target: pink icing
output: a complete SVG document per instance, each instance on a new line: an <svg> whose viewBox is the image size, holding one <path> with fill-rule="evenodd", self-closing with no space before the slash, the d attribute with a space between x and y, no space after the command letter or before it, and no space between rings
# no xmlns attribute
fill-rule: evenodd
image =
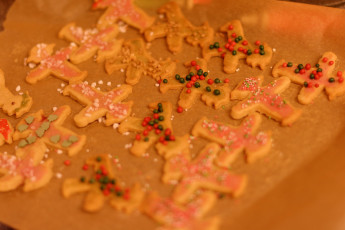
<svg viewBox="0 0 345 230"><path fill-rule="evenodd" d="M215 138L225 142L224 147L224 153L218 155L218 161L223 161L231 155L237 150L242 148L246 148L247 150L254 151L258 150L267 144L269 136L266 132L260 132L256 135L253 135L253 127L256 122L254 116L249 116L244 120L240 126L235 128L228 125L225 125L214 121L204 120L202 124L202 128L206 131L206 136L210 138Z"/></svg>
<svg viewBox="0 0 345 230"><path fill-rule="evenodd" d="M38 76L47 69L57 72L62 76L65 77L69 77L71 78L76 77L80 75L80 72L79 72L74 69L69 67L67 63L67 59L68 60L73 49L73 47L71 46L61 49L51 56L47 53L46 46L42 46L40 43L37 47L39 48L37 53L37 57L41 58L40 66L36 69L35 69L28 74L27 78L35 78Z"/></svg>
<svg viewBox="0 0 345 230"><path fill-rule="evenodd" d="M195 160L191 162L186 156L182 155L177 155L169 159L168 163L169 165L170 171L174 173L179 172L182 174L182 178L179 183L176 187L174 194L175 197L179 197L184 195L193 185L197 186L201 188L221 188L226 191L231 192L238 190L241 186L243 181L242 177L229 173L227 169L216 168L214 165L214 160L217 154L214 148L210 147L203 150Z"/></svg>
<svg viewBox="0 0 345 230"><path fill-rule="evenodd" d="M8 119L0 119L0 135L2 135L7 142L9 135L11 132L10 126L7 120Z"/></svg>
<svg viewBox="0 0 345 230"><path fill-rule="evenodd" d="M257 78L253 77L250 77L245 79L243 83L236 90L245 91L250 91L251 95L246 99L236 105L236 109L245 109L249 106L257 104L258 105L262 105L267 107L267 115L272 115L269 111L277 113L283 118L281 119L287 118L293 114L294 112L293 108L286 102L284 98L274 92L276 88L280 86L283 82L279 80L274 81L264 87L261 87Z"/></svg>
<svg viewBox="0 0 345 230"><path fill-rule="evenodd" d="M83 95L91 102L84 114L84 116L89 117L91 116L91 114L101 109L106 109L107 112L116 118L123 118L127 116L130 108L128 104L118 103L114 103L114 99L115 100L123 95L124 91L120 88L115 89L105 94L101 93L90 86L84 83L76 84L70 86L74 89L73 90Z"/></svg>
<svg viewBox="0 0 345 230"><path fill-rule="evenodd" d="M79 54L83 53L93 47L97 47L98 49L103 51L110 50L113 45L113 42L109 42L105 41L105 37L114 32L114 27L106 27L108 28L102 30L94 29L90 29L84 30L80 27L77 27L73 26L69 28L72 34L78 42L83 45L77 50L78 55Z"/></svg>

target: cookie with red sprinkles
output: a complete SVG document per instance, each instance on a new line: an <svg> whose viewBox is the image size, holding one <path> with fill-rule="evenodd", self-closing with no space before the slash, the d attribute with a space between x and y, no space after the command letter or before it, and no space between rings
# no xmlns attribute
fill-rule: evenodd
<svg viewBox="0 0 345 230"><path fill-rule="evenodd" d="M150 27L146 30L144 34L147 41L150 42L158 38L166 38L168 49L173 53L177 53L181 52L183 45L184 40L193 46L198 46L198 45L202 47L213 39L214 32L207 22L200 26L194 26L186 19L177 3L173 1L171 1L159 8L158 13L165 16L161 19L157 19L155 23Z"/></svg>
<svg viewBox="0 0 345 230"><path fill-rule="evenodd" d="M220 80L219 78L211 78L207 69L207 64L206 60L202 59L198 59L186 63L185 66L190 68L186 76L178 74L167 76L162 76L162 80L160 84L160 90L163 94L169 90L180 90L180 94L178 102L178 106L184 109L190 109L195 102L195 101L199 96L203 102L204 101L207 106L212 106L216 109L218 109L229 102L230 92L229 79Z"/></svg>
<svg viewBox="0 0 345 230"><path fill-rule="evenodd" d="M79 178L69 178L63 181L62 193L65 198L68 198L79 193L86 193L83 204L83 209L88 212L94 212L98 211L103 207L105 202L108 200L111 206L117 210L130 213L139 208L141 204L145 194L140 185L135 183L131 188L125 188L120 185L120 181L116 178L112 168L110 160L107 154L100 154L89 158L86 163L89 167L85 170L91 169L95 172L91 176L82 176Z"/></svg>
<svg viewBox="0 0 345 230"><path fill-rule="evenodd" d="M302 64L293 64L292 62L288 62L284 60L280 60L274 67L272 73L274 77L286 76L291 79L291 81L295 83L303 86L298 96L298 101L302 104L310 104L320 95L322 91L325 91L328 96L329 100L333 100L337 97L343 95L345 92L345 82L344 84L345 71L334 71L336 66L337 60L337 56L332 52L325 52L319 60L318 63L313 66L308 63L304 65Z"/></svg>
<svg viewBox="0 0 345 230"><path fill-rule="evenodd" d="M273 81L265 86L262 86L263 81L264 77L262 75L257 77L247 77L241 82L238 85L231 93L231 100L242 100L232 107L231 112L231 116L235 119L239 119L244 117L255 111L264 114L269 117L279 122L284 126L292 125L299 117L303 111L292 106L283 96L279 95L289 87L291 80L287 77L282 77L278 79Z"/></svg>
<svg viewBox="0 0 345 230"><path fill-rule="evenodd" d="M239 64L239 60L245 59L248 65L254 67L260 67L260 69L264 69L270 62L272 58L273 52L272 48L266 43L262 42L258 40L252 44L246 39L242 25L239 20L233 20L221 27L220 31L227 34L227 39L220 37L214 42L204 46L202 50L203 57L207 60L214 56L223 58L224 66L224 71L227 73L234 73L237 69Z"/></svg>

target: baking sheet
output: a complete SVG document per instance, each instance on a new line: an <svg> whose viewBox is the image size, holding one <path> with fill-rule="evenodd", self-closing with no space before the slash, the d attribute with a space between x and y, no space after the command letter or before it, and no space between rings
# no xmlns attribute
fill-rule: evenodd
<svg viewBox="0 0 345 230"><path fill-rule="evenodd" d="M164 162L151 147L148 158L138 158L131 155L124 146L133 141L134 134L127 136L120 135L117 131L96 122L85 128L77 128L73 122L73 115L79 112L82 106L68 97L64 97L56 90L61 88L62 81L52 77L33 85L25 84L25 77L29 68L24 65L24 60L32 46L40 42L56 43L58 48L66 46L67 42L57 39L58 30L69 22L74 21L85 28L94 26L102 11L90 11L91 1L87 0L64 1L40 0L17 0L8 13L4 31L0 33L0 68L5 72L6 84L13 93L19 84L24 92L27 88L34 100L31 112L42 109L49 114L53 107L67 104L72 107L72 115L65 121L65 126L78 133L85 133L88 137L86 145L79 154L71 158L65 154L59 155L51 151L49 156L54 159L54 172L63 174L62 180L54 177L47 187L26 194L19 190L0 194L0 221L19 229L68 229L139 229L153 229L158 224L139 213L128 215L117 212L107 205L99 212L92 215L81 210L83 195L75 196L65 200L61 195L61 183L64 178L79 177L82 172L81 168L84 162L89 156L100 153L108 153L120 159L122 169L113 168L126 185L138 181L148 188L167 196L171 193L173 186L160 183L161 170ZM282 127L276 122L264 118L260 130L272 130L274 143L268 156L251 165L246 164L243 157L238 159L232 167L233 172L246 173L249 177L249 185L244 195L235 200L229 197L219 200L208 216L218 215L222 217L221 229L298 229L305 221L297 216L305 217L305 220L323 223L326 229L341 229L345 212L336 205L330 205L335 197L327 194L340 195L345 183L341 181L344 148L340 139L345 127L345 96L330 103L323 93L313 104L306 106L301 105L295 100L301 86L292 84L284 94L297 108L303 108L303 116L291 127ZM240 19L243 23L246 37L252 42L258 39L266 42L276 49L270 66L282 58L298 63L315 63L324 52L331 51L336 53L340 61L336 68L345 69L345 50L343 49L345 34L341 33L345 28L345 15L343 10L283 2L266 1L257 3L236 1L212 1L209 6L198 5L192 10L184 10L186 17L197 26L206 20L216 29L232 19ZM229 117L230 109L237 101L232 101L223 109L215 111L198 101L193 108L182 114L174 113L173 127L176 135L189 133L195 121L204 116L237 125L241 122ZM177 90L161 95L153 79L143 77L128 99L135 101L134 112L139 118L148 114L147 104L158 99L171 101L175 106L178 96ZM241 62L239 72L230 75L223 73L221 59L215 58L209 62L211 76L230 79L230 84L232 88L245 77L265 74L265 84L272 80L270 67L263 71L253 69ZM184 53L173 55L167 51L164 39L153 41L150 49L155 57L179 59L177 73L187 73L182 63L191 60L200 55L200 50L184 44ZM124 83L124 74L120 72L108 76L104 71L104 66L90 60L78 65L80 69L88 71L87 81L94 82L101 80L105 82L111 81L113 86ZM152 15L162 1L138 1L139 5ZM324 214L322 220L317 210L326 204L330 207L329 213L337 213L337 217ZM193 142L193 153L197 153L207 142L200 139ZM127 33L118 37L131 38L141 35L135 30L129 28ZM13 153L13 146L4 145L0 150ZM340 178L337 182L322 180L318 178ZM62 163L67 159L71 160L71 164L68 168ZM112 89L104 84L100 86L102 90ZM282 205L285 211L276 212ZM327 162L324 167L320 167L320 162ZM19 120L9 119L15 125ZM313 170L316 174L304 174ZM1 118L7 116L0 111ZM309 194L320 194L313 197Z"/></svg>

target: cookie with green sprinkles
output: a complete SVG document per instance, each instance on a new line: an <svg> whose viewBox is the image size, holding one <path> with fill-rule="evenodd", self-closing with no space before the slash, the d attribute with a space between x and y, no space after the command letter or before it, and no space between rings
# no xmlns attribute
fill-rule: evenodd
<svg viewBox="0 0 345 230"><path fill-rule="evenodd" d="M204 58L208 60L212 57L220 57L224 59L224 71L227 73L234 73L238 67L239 63L239 60L244 59L249 66L255 67L259 67L263 70L270 62L272 58L273 52L272 48L267 44L258 40L252 44L245 38L243 28L241 22L238 20L232 20L220 28L220 31L227 34L227 39L224 39L224 37L219 36L217 41L203 47L202 53Z"/></svg>
<svg viewBox="0 0 345 230"><path fill-rule="evenodd" d="M335 72L335 67L337 60L337 56L332 52L325 52L319 60L317 64L313 67L310 63L304 64L294 64L291 62L286 62L284 59L279 61L274 67L272 73L274 77L286 76L291 79L291 81L299 85L303 86L298 96L298 101L302 104L309 104L313 102L324 90L328 96L329 100L333 100L338 97L345 93L345 85L344 81L345 71L339 71Z"/></svg>
<svg viewBox="0 0 345 230"><path fill-rule="evenodd" d="M15 95L6 87L5 82L5 77L3 72L0 68L0 109L2 109L6 114L10 116L15 115L17 118L22 116L25 113L29 111L32 105L33 101L31 97L29 96L28 92L26 92L21 95Z"/></svg>
<svg viewBox="0 0 345 230"><path fill-rule="evenodd" d="M83 209L88 212L97 212L103 207L105 202L108 200L110 204L114 209L128 213L130 213L137 209L141 204L145 194L142 188L139 184L135 184L130 188L125 188L120 185L118 178L116 178L112 168L111 162L107 154L100 154L102 155L93 156L89 158L83 168L85 170L92 168L94 172L91 177L83 176L79 178L68 178L63 182L62 191L63 197L68 198L79 193L87 193L84 200Z"/></svg>
<svg viewBox="0 0 345 230"><path fill-rule="evenodd" d="M28 142L32 141L32 144L26 145L22 148L18 148L15 155L0 153L0 171L3 172L0 176L0 192L5 192L17 189L19 186L23 185L23 191L27 192L38 189L48 184L53 175L52 169L53 167L53 160L51 159L44 161L44 156L46 149L46 145L41 141L33 141L35 137L28 137Z"/></svg>
<svg viewBox="0 0 345 230"><path fill-rule="evenodd" d="M165 93L169 90L180 90L180 94L178 102L178 106L182 107L184 109L190 109L198 98L205 102L206 106L212 106L217 109L229 103L230 89L229 84L229 80L225 78L222 82L219 78L211 78L207 70L207 64L206 60L202 59L198 59L193 61L185 63L185 66L189 68L188 75L177 74L173 76L169 76L163 77L164 81L160 83L160 92Z"/></svg>
<svg viewBox="0 0 345 230"><path fill-rule="evenodd" d="M231 92L231 100L242 100L232 107L231 112L231 116L235 119L239 119L244 117L256 111L257 112L262 113L275 120L279 122L284 126L292 125L299 117L303 111L292 106L283 96L279 95L289 87L291 80L287 77L282 77L270 83L265 86L262 86L263 81L264 77L262 75L257 77L247 77L244 81L240 82L236 88Z"/></svg>
<svg viewBox="0 0 345 230"><path fill-rule="evenodd" d="M26 145L30 145L36 142L41 141L46 144L53 147L67 151L70 156L77 154L81 150L85 143L86 139L86 135L79 135L68 129L62 126L68 115L70 114L71 110L69 106L61 106L54 112L50 115L46 116L42 110L24 117L17 125L15 131L13 135L13 140L21 140L19 143L19 147L25 147Z"/></svg>

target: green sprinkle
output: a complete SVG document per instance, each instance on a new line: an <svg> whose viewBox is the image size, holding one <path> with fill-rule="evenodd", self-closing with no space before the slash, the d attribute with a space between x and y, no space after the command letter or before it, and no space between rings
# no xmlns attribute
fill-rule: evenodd
<svg viewBox="0 0 345 230"><path fill-rule="evenodd" d="M77 142L79 139L77 136L71 135L73 136L70 136L68 140L73 143Z"/></svg>
<svg viewBox="0 0 345 230"><path fill-rule="evenodd" d="M112 184L116 184L116 180L115 179L111 179L110 182Z"/></svg>
<svg viewBox="0 0 345 230"><path fill-rule="evenodd" d="M167 84L165 83L168 83L168 81L169 80L165 79L164 78L163 83Z"/></svg>
<svg viewBox="0 0 345 230"><path fill-rule="evenodd" d="M318 64L316 64L315 67L319 68L320 65Z"/></svg>
<svg viewBox="0 0 345 230"><path fill-rule="evenodd" d="M30 124L34 121L34 117L32 116L27 116L29 117L25 118L26 123L29 124Z"/></svg>
<svg viewBox="0 0 345 230"><path fill-rule="evenodd" d="M102 170L98 169L96 172L96 174L102 174Z"/></svg>
<svg viewBox="0 0 345 230"><path fill-rule="evenodd" d="M210 45L209 48L212 49L215 47L212 45Z"/></svg>
<svg viewBox="0 0 345 230"><path fill-rule="evenodd" d="M163 108L161 107L159 107L158 110L158 112L163 112Z"/></svg>
<svg viewBox="0 0 345 230"><path fill-rule="evenodd" d="M26 140L21 140L18 144L18 145L20 148L24 147L28 144Z"/></svg>
<svg viewBox="0 0 345 230"><path fill-rule="evenodd" d="M191 76L189 75L186 76L186 81L190 81L191 80Z"/></svg>
<svg viewBox="0 0 345 230"><path fill-rule="evenodd" d="M240 40L237 38L235 38L235 42L238 43Z"/></svg>
<svg viewBox="0 0 345 230"><path fill-rule="evenodd" d="M265 55L265 54L264 50L260 50L259 54L260 52L260 55Z"/></svg>
<svg viewBox="0 0 345 230"><path fill-rule="evenodd" d="M211 92L211 87L207 86L206 89L207 92Z"/></svg>
<svg viewBox="0 0 345 230"><path fill-rule="evenodd" d="M158 125L158 129L161 130L163 130L163 126L162 125Z"/></svg>
<svg viewBox="0 0 345 230"><path fill-rule="evenodd" d="M148 136L147 138L146 136L144 139L145 142L148 142L149 140Z"/></svg>
<svg viewBox="0 0 345 230"><path fill-rule="evenodd" d="M116 194L118 196L122 196L123 192L122 194L122 191L117 191Z"/></svg>
<svg viewBox="0 0 345 230"><path fill-rule="evenodd" d="M102 184L100 187L101 190L103 191L106 187L106 185Z"/></svg>
<svg viewBox="0 0 345 230"><path fill-rule="evenodd" d="M159 122L159 120L157 119L155 119L153 120L154 124L158 124Z"/></svg>
<svg viewBox="0 0 345 230"><path fill-rule="evenodd" d="M17 129L18 131L22 132L26 130L27 130L28 126L29 125L23 124L21 125L19 125Z"/></svg>
<svg viewBox="0 0 345 230"><path fill-rule="evenodd" d="M178 74L176 74L175 77L176 80L180 80L180 75Z"/></svg>
<svg viewBox="0 0 345 230"><path fill-rule="evenodd" d="M158 113L158 109L154 109L153 112L154 113Z"/></svg>
<svg viewBox="0 0 345 230"><path fill-rule="evenodd" d="M60 140L60 135L55 135L50 137L50 141L54 143L55 144L59 142Z"/></svg>
<svg viewBox="0 0 345 230"><path fill-rule="evenodd" d="M50 122L43 122L40 127L41 128L45 131L49 129L50 125Z"/></svg>
<svg viewBox="0 0 345 230"><path fill-rule="evenodd" d="M64 140L62 143L62 147L65 147L66 148L72 145L72 142L68 141L69 140Z"/></svg>
<svg viewBox="0 0 345 230"><path fill-rule="evenodd" d="M215 48L219 48L219 42L215 42L214 45Z"/></svg>
<svg viewBox="0 0 345 230"><path fill-rule="evenodd" d="M213 81L217 84L219 84L221 82L219 78L217 78Z"/></svg>
<svg viewBox="0 0 345 230"><path fill-rule="evenodd" d="M183 84L184 82L185 84L185 79L184 78L180 78L179 81L179 82Z"/></svg>
<svg viewBox="0 0 345 230"><path fill-rule="evenodd" d="M195 75L194 72L190 72L189 74L190 76L194 76Z"/></svg>
<svg viewBox="0 0 345 230"><path fill-rule="evenodd" d="M262 45L260 45L259 48L260 50L264 50L264 46Z"/></svg>
<svg viewBox="0 0 345 230"><path fill-rule="evenodd" d="M314 74L310 74L310 79L315 79L315 75Z"/></svg>
<svg viewBox="0 0 345 230"><path fill-rule="evenodd" d="M166 135L165 138L166 141L169 141L170 140L170 136Z"/></svg>
<svg viewBox="0 0 345 230"><path fill-rule="evenodd" d="M332 77L331 79L330 77L328 81L331 83L335 82L335 79Z"/></svg>
<svg viewBox="0 0 345 230"><path fill-rule="evenodd" d="M35 132L38 137L42 137L44 135L45 131L44 129L40 127L41 128L38 128Z"/></svg>
<svg viewBox="0 0 345 230"><path fill-rule="evenodd" d="M284 99L283 98L283 103L286 104L287 104L286 100Z"/></svg>
<svg viewBox="0 0 345 230"><path fill-rule="evenodd" d="M238 53L236 52L238 51L234 50L232 51L232 55L236 56L235 55Z"/></svg>
<svg viewBox="0 0 345 230"><path fill-rule="evenodd" d="M204 72L203 74L205 78L206 77L208 76L208 72Z"/></svg>
<svg viewBox="0 0 345 230"><path fill-rule="evenodd" d="M158 120L161 121L165 120L164 119L164 116L159 116Z"/></svg>
<svg viewBox="0 0 345 230"><path fill-rule="evenodd" d="M304 82L303 85L304 83L304 87L308 87L308 82Z"/></svg>
<svg viewBox="0 0 345 230"><path fill-rule="evenodd" d="M95 181L95 179L91 178L89 181L90 184L93 184Z"/></svg>
<svg viewBox="0 0 345 230"><path fill-rule="evenodd" d="M160 108L163 106L162 103L158 103L157 105L159 109Z"/></svg>
<svg viewBox="0 0 345 230"><path fill-rule="evenodd" d="M85 181L85 177L82 176L80 179L80 182L84 183Z"/></svg>
<svg viewBox="0 0 345 230"><path fill-rule="evenodd" d="M155 125L154 124L154 121L152 120L147 123L151 126Z"/></svg>
<svg viewBox="0 0 345 230"><path fill-rule="evenodd" d="M240 36L237 37L239 40L240 41L243 39L242 36Z"/></svg>
<svg viewBox="0 0 345 230"><path fill-rule="evenodd" d="M197 75L200 76L203 74L203 70L201 69L200 68L197 72Z"/></svg>
<svg viewBox="0 0 345 230"><path fill-rule="evenodd" d="M287 67L292 67L293 65L293 63L292 62L288 62L287 65Z"/></svg>
<svg viewBox="0 0 345 230"><path fill-rule="evenodd" d="M318 72L322 72L322 68L318 68L317 71Z"/></svg>
<svg viewBox="0 0 345 230"><path fill-rule="evenodd" d="M297 67L294 72L297 73L299 73L299 69Z"/></svg>
<svg viewBox="0 0 345 230"><path fill-rule="evenodd" d="M298 67L299 71L300 70L304 68L303 64L299 64Z"/></svg>
<svg viewBox="0 0 345 230"><path fill-rule="evenodd" d="M48 121L52 122L58 119L58 115L54 114L50 114L52 115L49 115L47 119L48 119Z"/></svg>
<svg viewBox="0 0 345 230"><path fill-rule="evenodd" d="M220 95L220 90L216 89L216 91L215 89L213 93L215 93L213 94L217 96Z"/></svg>
<svg viewBox="0 0 345 230"><path fill-rule="evenodd" d="M248 48L247 54L249 57L252 53L253 52L249 49Z"/></svg>
<svg viewBox="0 0 345 230"><path fill-rule="evenodd" d="M97 158L96 156L96 161L99 162L103 161L102 160L102 159L99 155Z"/></svg>
<svg viewBox="0 0 345 230"><path fill-rule="evenodd" d="M37 138L34 136L30 136L26 138L26 139L29 145L30 144L31 144L35 142Z"/></svg>
<svg viewBox="0 0 345 230"><path fill-rule="evenodd" d="M195 88L199 88L200 87L200 83L198 82L197 81L194 85Z"/></svg>

